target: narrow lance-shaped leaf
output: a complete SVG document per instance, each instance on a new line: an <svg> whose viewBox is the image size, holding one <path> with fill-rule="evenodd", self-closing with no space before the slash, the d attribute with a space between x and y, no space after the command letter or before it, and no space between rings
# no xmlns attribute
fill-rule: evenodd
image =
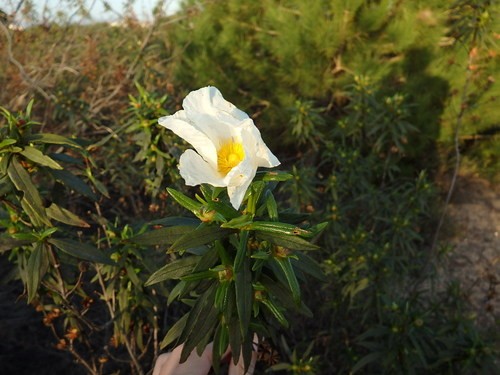
<svg viewBox="0 0 500 375"><path fill-rule="evenodd" d="M207 333L212 331L217 320L217 311L214 307L213 304L216 288L215 282L203 295L199 297L189 316L180 341L185 343L181 355L180 361L181 363L185 362L190 354L205 337Z"/></svg>
<svg viewBox="0 0 500 375"><path fill-rule="evenodd" d="M229 334L227 326L222 321L218 326L215 333L214 337L212 357L212 364L214 368L215 373L218 374L220 370L220 362L221 358L225 352L228 347L229 343Z"/></svg>
<svg viewBox="0 0 500 375"><path fill-rule="evenodd" d="M16 143L18 141L15 139L8 138L0 142L0 150L9 146Z"/></svg>
<svg viewBox="0 0 500 375"><path fill-rule="evenodd" d="M145 246L164 245L168 245L172 244L184 235L192 232L197 226L189 225L179 225L181 226L167 227L152 230L133 237L128 240L139 245Z"/></svg>
<svg viewBox="0 0 500 375"><path fill-rule="evenodd" d="M28 299L28 303L32 301L36 294L39 287L40 283L48 268L49 263L47 250L43 244L37 243L32 253L30 254L27 266L27 281Z"/></svg>
<svg viewBox="0 0 500 375"><path fill-rule="evenodd" d="M180 336L184 328L185 328L189 313L186 313L182 318L178 319L174 325L172 326L163 339L160 345L160 349L163 349L175 340Z"/></svg>
<svg viewBox="0 0 500 375"><path fill-rule="evenodd" d="M293 252L293 255L297 257L298 259L291 258L292 265L298 269L322 281L326 281L326 277L322 269L318 263L313 259L305 254L300 252Z"/></svg>
<svg viewBox="0 0 500 375"><path fill-rule="evenodd" d="M242 215L232 219L229 221L220 225L224 228L238 229L245 228L249 226L253 221L252 215L246 214L247 215Z"/></svg>
<svg viewBox="0 0 500 375"><path fill-rule="evenodd" d="M229 292L231 287L231 282L229 281L223 281L221 282L220 282L217 288L215 296L214 305L219 311L224 312L227 307L228 299Z"/></svg>
<svg viewBox="0 0 500 375"><path fill-rule="evenodd" d="M274 196L271 191L268 190L266 193L265 200L269 218L273 222L278 220L278 211L276 202Z"/></svg>
<svg viewBox="0 0 500 375"><path fill-rule="evenodd" d="M234 261L234 265L233 267L235 272L238 273L240 270L244 260L246 256L248 243L249 232L247 231L241 231L239 237L239 241L236 256Z"/></svg>
<svg viewBox="0 0 500 375"><path fill-rule="evenodd" d="M257 232L256 237L260 240L264 240L283 247L294 250L300 250L304 251L313 250L319 250L320 247L300 237L291 235L276 233L261 232Z"/></svg>
<svg viewBox="0 0 500 375"><path fill-rule="evenodd" d="M26 146L20 153L22 155L26 158L40 165L59 170L64 169L60 165L48 156L43 154L40 150L30 146Z"/></svg>
<svg viewBox="0 0 500 375"><path fill-rule="evenodd" d="M210 243L216 240L219 240L227 236L231 231L226 229L214 226L209 226L203 225L188 233L182 236L170 246L169 252L175 252L177 251L182 252L190 248L196 247Z"/></svg>
<svg viewBox="0 0 500 375"><path fill-rule="evenodd" d="M78 242L73 240L65 239L50 238L48 242L52 244L62 251L74 257L85 260L98 263L113 265L114 263L102 252L96 248L90 245Z"/></svg>
<svg viewBox="0 0 500 375"><path fill-rule="evenodd" d="M23 197L21 203L35 226L40 226L45 225L50 226L52 225L46 214L42 201L37 189L33 184L28 173L25 170L18 161L16 157L13 157L8 168L8 175L18 190L23 192Z"/></svg>
<svg viewBox="0 0 500 375"><path fill-rule="evenodd" d="M26 245L32 242L31 240L14 238L8 237L5 235L0 235L0 253L10 250L14 248Z"/></svg>
<svg viewBox="0 0 500 375"><path fill-rule="evenodd" d="M79 177L66 170L48 170L53 175L55 179L59 181L66 186L93 200L97 200L97 196L89 186Z"/></svg>
<svg viewBox="0 0 500 375"><path fill-rule="evenodd" d="M292 224L275 222L255 221L244 228L246 229L278 234L298 236L306 237L310 237L314 234L307 230L301 228Z"/></svg>
<svg viewBox="0 0 500 375"><path fill-rule="evenodd" d="M194 200L175 190L171 188L167 188L168 193L170 194L175 201L185 208L192 212L196 215L198 215L202 206L202 204Z"/></svg>
<svg viewBox="0 0 500 375"><path fill-rule="evenodd" d="M254 180L258 180L260 179L263 181L286 181L292 179L293 177L294 176L289 173L281 171L258 171Z"/></svg>
<svg viewBox="0 0 500 375"><path fill-rule="evenodd" d="M46 209L46 211L48 216L53 219L58 221L69 225L87 228L90 227L89 224L72 212L53 203Z"/></svg>
<svg viewBox="0 0 500 375"><path fill-rule="evenodd" d="M239 319L231 319L228 324L229 332L229 342L231 347L233 362L236 365L239 359L241 350L241 342L242 344L241 336L241 332Z"/></svg>
<svg viewBox="0 0 500 375"><path fill-rule="evenodd" d="M102 182L95 178L90 169L87 169L87 177L88 177L90 181L94 186L101 194L107 198L110 198L109 193L106 187Z"/></svg>
<svg viewBox="0 0 500 375"><path fill-rule="evenodd" d="M307 316L312 318L312 312L302 302L299 307L294 301L290 289L288 288L280 282L272 279L270 277L263 275L260 280L260 281L265 288L269 294L271 296L279 301L282 306L286 309L294 310Z"/></svg>
<svg viewBox="0 0 500 375"><path fill-rule="evenodd" d="M286 328L288 328L289 324L282 312L278 307L272 300L268 299L263 299L261 302L272 314L278 321L280 324Z"/></svg>
<svg viewBox="0 0 500 375"><path fill-rule="evenodd" d="M261 195L266 185L263 181L254 181L251 185L248 193L247 206L246 210L251 214L255 214L257 205Z"/></svg>
<svg viewBox="0 0 500 375"><path fill-rule="evenodd" d="M146 282L144 286L149 286L162 281L169 279L179 279L184 276L190 273L200 259L200 257L195 256L181 258L175 261L167 264L152 274Z"/></svg>
<svg viewBox="0 0 500 375"><path fill-rule="evenodd" d="M273 261L277 263L280 269L281 269L285 276L293 296L294 302L298 305L300 302L300 287L291 263L290 258L272 257Z"/></svg>
<svg viewBox="0 0 500 375"><path fill-rule="evenodd" d="M252 286L252 276L249 263L249 258L245 258L240 271L236 273L235 283L236 293L236 303L240 324L241 335L244 339L247 334L251 316L252 308L253 289Z"/></svg>
<svg viewBox="0 0 500 375"><path fill-rule="evenodd" d="M82 147L76 142L66 137L60 135L54 134L32 134L34 135L29 135L24 139L30 143L38 143L53 144L64 145L73 147L78 148Z"/></svg>

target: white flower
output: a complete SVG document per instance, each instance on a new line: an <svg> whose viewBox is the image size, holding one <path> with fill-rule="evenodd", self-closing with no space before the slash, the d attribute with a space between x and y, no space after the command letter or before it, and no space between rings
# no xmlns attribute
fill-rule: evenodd
<svg viewBox="0 0 500 375"><path fill-rule="evenodd" d="M226 187L232 206L238 210L246 192L256 173L258 167L274 167L280 164L279 160L275 157L262 140L260 133L249 116L224 99L217 88L208 86L189 93L183 102L183 109L173 115L163 117L158 120L159 124L169 129L192 145L196 151L188 150L181 155L179 163L179 170L187 185L194 186L204 183L219 187Z"/></svg>

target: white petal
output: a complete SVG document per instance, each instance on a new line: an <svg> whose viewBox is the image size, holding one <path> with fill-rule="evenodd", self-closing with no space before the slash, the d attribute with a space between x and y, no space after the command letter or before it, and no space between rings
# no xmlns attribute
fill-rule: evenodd
<svg viewBox="0 0 500 375"><path fill-rule="evenodd" d="M256 173L256 167L252 165L251 160L252 159L246 158L237 166L232 169L228 174L225 179L227 183L227 189L229 198L231 203L235 209L239 209L244 197L246 192L252 181Z"/></svg>
<svg viewBox="0 0 500 375"><path fill-rule="evenodd" d="M193 146L202 157L214 167L217 167L217 147L207 135L201 131L188 120L184 111L179 111L173 115L162 117L158 120L159 124L171 130L180 137Z"/></svg>
<svg viewBox="0 0 500 375"><path fill-rule="evenodd" d="M269 168L274 167L280 165L280 163L276 156L271 152L262 139L260 132L251 119L249 119L244 122L244 126L241 138L243 142L245 149L248 149L255 161L254 162L256 166Z"/></svg>
<svg viewBox="0 0 500 375"><path fill-rule="evenodd" d="M217 171L198 154L192 150L186 150L181 156L179 162L179 170L187 185L191 186L195 186L203 183L207 183L213 186L222 187L226 186L227 184Z"/></svg>
<svg viewBox="0 0 500 375"><path fill-rule="evenodd" d="M236 138L240 139L235 133L241 125L242 121L248 119L248 116L230 103L224 100L220 92L214 87L206 87L192 92L184 99L183 104L186 114L195 127L208 136L217 147L229 139Z"/></svg>
<svg viewBox="0 0 500 375"><path fill-rule="evenodd" d="M189 118L192 112L193 113L209 114L215 116L217 116L219 112L223 112L240 121L244 120L249 118L247 114L239 109L231 103L225 100L219 90L211 85L192 92L183 100L183 107L188 113Z"/></svg>

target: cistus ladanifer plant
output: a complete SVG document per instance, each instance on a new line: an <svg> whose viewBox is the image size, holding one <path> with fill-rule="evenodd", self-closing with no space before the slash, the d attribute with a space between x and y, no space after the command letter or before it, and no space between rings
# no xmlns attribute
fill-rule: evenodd
<svg viewBox="0 0 500 375"><path fill-rule="evenodd" d="M145 285L152 285L170 279L179 280L168 296L168 304L180 299L192 308L171 327L161 343L162 348L174 343L183 346L180 362L184 362L195 349L200 356L208 344L213 341L213 367L218 372L221 358L229 347L235 364L242 358L246 370L250 365L256 337L269 337L274 335L277 327L288 327L287 313L294 311L311 317L311 311L302 303L299 282L308 274L320 279L324 277L321 267L304 252L319 249L313 242L327 224L310 225L306 215L294 214L278 208L273 192L279 182L288 180L292 175L281 171L257 171L258 167L275 167L280 163L267 147L253 122L247 115L225 100L215 87L207 87L191 93L184 99L183 109L171 116L161 117L159 123L175 132L193 146L195 150L188 150L180 157L179 170L187 185L200 185L200 193L193 199L173 189L167 189L169 194L175 201L194 214L194 218L167 218L161 221L164 227L131 238L136 243L166 245L172 260L152 274Z"/></svg>

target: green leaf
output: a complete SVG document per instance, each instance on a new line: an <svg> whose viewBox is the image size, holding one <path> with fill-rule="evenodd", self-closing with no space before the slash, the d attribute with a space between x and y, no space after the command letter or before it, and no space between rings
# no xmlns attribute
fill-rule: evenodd
<svg viewBox="0 0 500 375"><path fill-rule="evenodd" d="M64 145L78 148L82 148L79 144L72 140L66 137L55 134L33 134L25 137L25 141L29 143L36 143L53 144Z"/></svg>
<svg viewBox="0 0 500 375"><path fill-rule="evenodd" d="M231 206L221 202L209 201L206 206L209 211L213 210L219 213L226 219L225 221L233 219L239 216L240 214L235 208Z"/></svg>
<svg viewBox="0 0 500 375"><path fill-rule="evenodd" d="M200 257L196 256L192 256L179 259L173 262L167 264L158 270L153 273L146 282L144 286L149 286L162 281L169 279L179 279L184 276L190 273L200 259Z"/></svg>
<svg viewBox="0 0 500 375"><path fill-rule="evenodd" d="M236 305L240 323L241 337L246 338L251 317L253 296L252 279L249 262L249 258L245 258L240 271L236 273L235 283L236 295Z"/></svg>
<svg viewBox="0 0 500 375"><path fill-rule="evenodd" d="M266 185L265 182L261 181L255 181L250 185L250 189L248 191L247 203L247 207L246 209L250 214L254 215L256 211L257 205Z"/></svg>
<svg viewBox="0 0 500 375"><path fill-rule="evenodd" d="M302 303L299 307L294 301L290 289L285 286L280 282L274 280L267 276L263 275L260 280L260 281L267 291L269 295L277 299L286 309L293 310L297 311L309 317L312 317L312 312Z"/></svg>
<svg viewBox="0 0 500 375"><path fill-rule="evenodd" d="M109 193L106 187L102 182L98 180L89 172L87 176L96 189L104 196L109 199L110 198Z"/></svg>
<svg viewBox="0 0 500 375"><path fill-rule="evenodd" d="M209 330L214 327L217 320L217 311L214 307L213 304L216 288L216 284L214 282L196 301L190 313L184 330L181 335L180 342L184 342L184 346L181 354L180 363L186 362L186 360L193 350L204 337Z"/></svg>
<svg viewBox="0 0 500 375"><path fill-rule="evenodd" d="M141 280L139 278L134 268L130 263L126 263L125 266L126 271L129 278L135 286L140 287L142 286Z"/></svg>
<svg viewBox="0 0 500 375"><path fill-rule="evenodd" d="M33 99L31 99L28 104L26 108L25 113L26 117L31 117L31 114L32 110L35 100Z"/></svg>
<svg viewBox="0 0 500 375"><path fill-rule="evenodd" d="M215 296L214 305L219 311L223 312L226 310L228 301L229 291L231 287L231 282L229 281L223 281L221 282L220 282L217 288Z"/></svg>
<svg viewBox="0 0 500 375"><path fill-rule="evenodd" d="M8 179L7 172L9 164L10 158L10 157L0 155L0 195L1 195L5 194L6 190L6 186L8 185Z"/></svg>
<svg viewBox="0 0 500 375"><path fill-rule="evenodd" d="M198 281L206 279L212 279L217 278L217 272L211 271L200 271L202 272L193 273L185 275L181 277L181 280L189 282L190 281Z"/></svg>
<svg viewBox="0 0 500 375"><path fill-rule="evenodd" d="M170 245L174 243L184 235L192 233L196 226L188 225L181 226L167 227L152 230L130 238L129 241L142 246L166 245Z"/></svg>
<svg viewBox="0 0 500 375"><path fill-rule="evenodd" d="M361 279L356 282L350 284L346 287L343 290L343 294L350 297L351 300L359 293L365 289L369 286L369 279L366 277Z"/></svg>
<svg viewBox="0 0 500 375"><path fill-rule="evenodd" d="M52 169L48 171L53 175L53 177L69 188L74 190L83 195L95 201L97 200L97 196L92 190L82 179L66 170L52 170Z"/></svg>
<svg viewBox="0 0 500 375"><path fill-rule="evenodd" d="M221 358L226 351L229 345L229 334L227 326L223 323L220 323L217 328L214 336L212 356L212 364L214 368L215 373L218 374L220 365Z"/></svg>
<svg viewBox="0 0 500 375"><path fill-rule="evenodd" d="M18 142L17 141L16 139L12 139L8 138L0 142L0 150L4 148L14 144Z"/></svg>
<svg viewBox="0 0 500 375"><path fill-rule="evenodd" d="M46 209L48 217L60 222L70 225L80 227L89 228L90 226L89 224L70 211L64 208L60 207L53 203Z"/></svg>
<svg viewBox="0 0 500 375"><path fill-rule="evenodd" d="M36 295L41 281L46 272L48 268L49 263L47 249L41 243L37 243L33 251L30 255L28 260L27 269L27 279L28 303L30 303Z"/></svg>
<svg viewBox="0 0 500 375"><path fill-rule="evenodd" d="M31 221L34 226L34 227L39 228L46 226L48 226L47 222L42 221L38 213L30 203L24 199L22 199L21 202L21 206L24 212L29 216Z"/></svg>
<svg viewBox="0 0 500 375"><path fill-rule="evenodd" d="M41 151L33 147L27 146L19 153L28 159L40 165L59 170L64 169L60 165L48 156L43 154Z"/></svg>
<svg viewBox="0 0 500 375"><path fill-rule="evenodd" d="M51 238L47 241L52 244L62 251L72 256L80 259L103 264L114 265L115 263L110 260L105 254L96 248L90 245L67 239L61 239Z"/></svg>
<svg viewBox="0 0 500 375"><path fill-rule="evenodd" d="M12 233L12 237L18 240L28 241L30 243L37 242L39 239L39 237L36 233L32 232L18 232L13 234Z"/></svg>
<svg viewBox="0 0 500 375"><path fill-rule="evenodd" d="M163 349L175 340L180 336L184 328L185 328L189 313L177 320L177 321L170 329L165 336L160 344L160 349Z"/></svg>
<svg viewBox="0 0 500 375"><path fill-rule="evenodd" d="M278 321L280 324L286 328L288 328L289 324L287 320L283 314L281 310L272 300L268 299L264 299L260 301L272 314Z"/></svg>
<svg viewBox="0 0 500 375"><path fill-rule="evenodd" d="M361 369L367 365L372 362L375 362L381 360L385 353L381 352L372 352L362 358L356 363L352 369L352 373L354 373Z"/></svg>
<svg viewBox="0 0 500 375"><path fill-rule="evenodd" d="M168 296L167 302L167 306L168 306L183 293L188 283L187 283L183 281L179 281L170 292Z"/></svg>
<svg viewBox="0 0 500 375"><path fill-rule="evenodd" d="M228 289L225 304L223 311L222 311L225 322L229 322L232 318L236 307L236 302L235 283L231 282Z"/></svg>
<svg viewBox="0 0 500 375"><path fill-rule="evenodd" d="M290 288L294 302L298 305L300 304L300 287L291 263L290 258L273 257L274 262L276 262L284 274Z"/></svg>
<svg viewBox="0 0 500 375"><path fill-rule="evenodd" d="M277 233L263 232L259 232L255 235L258 239L267 241L286 248L294 250L304 250L302 251L311 250L317 250L321 248L316 245L309 242L301 237L283 234Z"/></svg>
<svg viewBox="0 0 500 375"><path fill-rule="evenodd" d="M177 217L171 216L173 217L168 217L155 220L148 223L150 225L159 225L167 227L174 226L196 226L200 224L200 222L198 219L189 217Z"/></svg>
<svg viewBox="0 0 500 375"><path fill-rule="evenodd" d="M198 216L200 212L202 205L202 204L194 200L175 190L171 188L167 188L168 193L170 194L175 201L185 208L192 212L196 215Z"/></svg>
<svg viewBox="0 0 500 375"><path fill-rule="evenodd" d="M326 277L322 269L318 263L313 259L305 254L298 252L293 252L293 255L297 257L298 259L291 258L291 261L294 267L322 281L326 281Z"/></svg>
<svg viewBox="0 0 500 375"><path fill-rule="evenodd" d="M327 222L322 222L308 229L315 235L313 236L317 236L325 230L329 223Z"/></svg>
<svg viewBox="0 0 500 375"><path fill-rule="evenodd" d="M247 251L249 232L247 231L241 231L239 237L239 241L236 255L233 268L235 273L238 273L240 270L247 253Z"/></svg>
<svg viewBox="0 0 500 375"><path fill-rule="evenodd" d="M228 325L229 331L229 341L231 348L233 362L236 366L240 357L241 347L241 332L239 319L231 319Z"/></svg>
<svg viewBox="0 0 500 375"><path fill-rule="evenodd" d="M201 225L197 228L187 233L182 236L172 244L168 251L169 252L182 252L190 248L201 246L226 237L231 231L226 229L215 226Z"/></svg>
<svg viewBox="0 0 500 375"><path fill-rule="evenodd" d="M84 165L82 159L79 159L64 153L51 153L47 155L53 159L53 160L66 163L71 164L82 166Z"/></svg>
<svg viewBox="0 0 500 375"><path fill-rule="evenodd" d="M11 250L14 248L26 245L33 242L33 241L28 240L24 239L17 239L5 236L6 235L0 235L0 253L3 252Z"/></svg>
<svg viewBox="0 0 500 375"><path fill-rule="evenodd" d="M274 196L271 191L268 190L266 193L265 198L266 205L268 213L268 215L271 221L277 221L279 216L278 215L278 211L276 202Z"/></svg>
<svg viewBox="0 0 500 375"><path fill-rule="evenodd" d="M248 335L248 337L243 341L242 346L242 354L244 365L244 373L247 373L251 363L252 357L252 352L254 351L253 340L253 335Z"/></svg>
<svg viewBox="0 0 500 375"><path fill-rule="evenodd" d="M245 229L265 232L269 233L286 235L297 236L310 237L314 234L307 230L301 228L292 224L275 222L257 221L252 223L245 227Z"/></svg>
<svg viewBox="0 0 500 375"><path fill-rule="evenodd" d="M289 173L281 171L265 171L267 172L259 171L261 172L257 172L255 180L256 179L260 179L263 181L287 181L293 178L293 175Z"/></svg>
<svg viewBox="0 0 500 375"><path fill-rule="evenodd" d="M15 156L13 157L8 168L8 174L11 180L17 189L18 190L23 192L23 197L21 201L21 204L32 221L35 226L40 227L44 225L51 226L52 225L46 214L42 201L37 189L33 184L28 173L26 171L20 164Z"/></svg>
<svg viewBox="0 0 500 375"><path fill-rule="evenodd" d="M221 227L226 228L239 229L248 227L253 221L252 215L242 215L240 216L235 218L225 223L221 224Z"/></svg>

